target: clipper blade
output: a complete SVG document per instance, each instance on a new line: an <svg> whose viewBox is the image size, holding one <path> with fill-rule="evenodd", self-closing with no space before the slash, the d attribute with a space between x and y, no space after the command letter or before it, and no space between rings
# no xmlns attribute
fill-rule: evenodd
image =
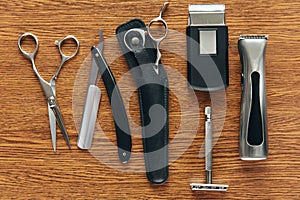
<svg viewBox="0 0 300 200"><path fill-rule="evenodd" d="M263 39L268 40L268 35L240 35L239 39L241 40L246 39Z"/></svg>
<svg viewBox="0 0 300 200"><path fill-rule="evenodd" d="M192 190L196 190L209 191L221 191L226 192L228 188L228 185L214 184L199 184L193 183L191 184L190 185Z"/></svg>

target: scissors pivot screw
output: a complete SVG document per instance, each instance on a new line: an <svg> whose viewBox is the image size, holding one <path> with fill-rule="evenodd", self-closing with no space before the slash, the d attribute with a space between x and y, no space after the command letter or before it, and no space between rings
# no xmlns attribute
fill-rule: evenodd
<svg viewBox="0 0 300 200"><path fill-rule="evenodd" d="M63 120L56 98L56 80L60 71L62 67L66 61L72 58L78 53L79 47L79 42L75 37L70 35L60 40L55 41L56 46L57 45L59 52L61 56L61 62L56 71L49 82L45 81L39 74L34 61L35 56L38 50L38 39L34 34L30 33L24 33L19 37L18 42L18 47L25 57L30 60L33 70L40 82L43 91L47 100L50 129L53 147L53 150L56 151L56 123L57 123L70 150L70 143L68 135ZM75 42L76 48L75 52L70 56L66 56L62 51L62 46L65 40L71 39ZM34 40L35 44L35 49L31 52L26 52L22 47L22 40L26 37L30 37Z"/></svg>
<svg viewBox="0 0 300 200"><path fill-rule="evenodd" d="M53 96L49 98L49 103L51 103L51 104L55 103L54 97Z"/></svg>
<svg viewBox="0 0 300 200"><path fill-rule="evenodd" d="M137 37L133 37L131 41L132 44L134 45L138 45L140 43L140 39Z"/></svg>

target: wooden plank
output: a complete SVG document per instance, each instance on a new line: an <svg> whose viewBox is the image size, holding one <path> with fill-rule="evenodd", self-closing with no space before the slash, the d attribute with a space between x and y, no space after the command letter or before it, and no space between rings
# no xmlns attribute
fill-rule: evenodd
<svg viewBox="0 0 300 200"><path fill-rule="evenodd" d="M143 171L142 146L139 126L139 110L136 93L131 94L135 86L131 77L122 80L128 68L116 42L114 33L118 25L133 18L141 18L147 23L158 14L162 2L157 0L151 1L125 1L109 0L97 1L93 0L45 1L32 0L24 1L0 1L0 60L1 64L0 71L1 110L0 115L0 199L16 198L29 199L208 199L300 199L300 157L299 150L300 134L299 79L300 71L298 65L300 58L297 53L300 39L300 1L288 2L284 0L252 1L225 0L217 3L225 3L229 37L230 86L226 91L226 101L217 101L220 107L226 105L226 115L222 133L214 148L214 183L229 184L229 189L227 193L207 192L192 192L189 187L190 182L204 182L204 159L199 157L200 148L203 142L204 130L203 108L210 103L210 96L204 93L197 92L195 97L199 102L200 113L196 110L190 111L187 105L192 105L193 95L186 87L186 83L177 79L176 72L186 78L185 43L184 36L187 23L187 7L189 3L212 3L208 1L193 1L175 0L171 2L165 17L171 32L162 45L163 52L162 61L168 68L171 88L170 105L170 158L174 160L170 165L170 177L167 183L158 187L150 186ZM83 60L89 60L90 47L98 43L98 28L103 30L106 43L104 53L117 80L125 82L120 86L122 93L130 94L128 112L132 118L133 142L133 154L131 162L124 166L118 164L115 146L99 146L90 153L77 149L76 143L84 93L87 76L87 65ZM240 89L240 64L237 46L237 39L240 34L269 34L266 62L269 140L269 156L266 161L246 162L239 159L238 143L239 129ZM68 150L58 130L57 153L52 151L46 103L41 89L28 61L20 53L17 47L18 35L28 31L32 32L38 36L40 43L36 64L42 76L49 81L60 59L54 41L72 33L77 37L81 45L79 54L64 66L57 81L57 92L58 100L72 144L72 150ZM111 143L116 145L114 127L108 99L101 79L99 85L103 91L98 117L98 123ZM109 148L110 152L102 152L101 148ZM181 124L185 129L177 134ZM97 135L101 145L101 135Z"/></svg>

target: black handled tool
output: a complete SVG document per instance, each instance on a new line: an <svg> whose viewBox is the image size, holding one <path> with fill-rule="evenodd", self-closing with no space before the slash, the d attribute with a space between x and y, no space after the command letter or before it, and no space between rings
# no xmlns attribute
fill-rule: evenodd
<svg viewBox="0 0 300 200"><path fill-rule="evenodd" d="M266 159L268 154L267 141L267 130L266 107L266 100L265 77L264 62L266 45L268 37L266 36L240 36L238 43L239 50L242 66L242 98L241 105L240 128L240 155L242 160L257 160Z"/></svg>
<svg viewBox="0 0 300 200"><path fill-rule="evenodd" d="M103 80L110 102L114 119L117 141L119 158L122 163L126 163L130 159L132 144L130 131L128 119L126 111L121 94L118 87L114 77L102 53L103 47L103 40L102 31L100 31L100 43L97 48L95 46L91 48L92 57L94 62L98 68L98 72L101 76ZM81 139L83 141L90 141L92 136L93 135L88 135L89 139ZM91 121L87 121L88 124ZM92 123L91 126L95 126ZM96 120L92 120L93 122ZM78 143L79 144L80 139Z"/></svg>
<svg viewBox="0 0 300 200"><path fill-rule="evenodd" d="M158 66L154 65L157 59L157 49L153 46L153 41L149 35L145 33L146 27L143 21L138 19L134 19L119 26L116 31L118 40L132 74L136 82L139 100L142 130L144 154L145 165L147 178L151 183L156 185L165 183L167 180L169 175L168 170L168 140L169 136L168 121L168 101L169 97L168 82L168 77L163 65L159 62Z"/></svg>
<svg viewBox="0 0 300 200"><path fill-rule="evenodd" d="M119 158L121 162L126 163L130 157L132 144L131 139L130 130L126 111L120 92L113 75L111 71L100 50L96 47L92 47L92 55L96 63L99 68L101 76L104 82L105 87L109 98L112 110L116 131Z"/></svg>

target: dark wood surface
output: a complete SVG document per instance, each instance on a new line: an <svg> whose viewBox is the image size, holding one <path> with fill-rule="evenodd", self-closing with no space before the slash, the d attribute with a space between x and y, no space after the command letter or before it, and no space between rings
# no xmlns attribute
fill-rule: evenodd
<svg viewBox="0 0 300 200"><path fill-rule="evenodd" d="M229 35L230 86L226 91L226 101L219 103L226 115L222 132L213 152L214 183L230 185L227 193L191 191L189 185L192 182L204 183L205 178L203 157L199 156L199 151L203 141L204 130L203 107L210 104L210 96L204 93L196 93L200 110L181 111L180 101L187 102L181 107L189 110L190 95L183 82L171 75L173 69L186 77L185 45L184 36L187 19L187 5L194 3L211 3L211 1L187 1L179 0L171 1L165 17L170 29L180 33L176 39L171 33L162 45L163 53L162 62L170 67L168 71L172 88L170 99L170 139L180 138L170 146L170 155L172 159L179 155L170 165L170 177L166 184L159 186L151 186L145 176L142 155L142 146L139 128L133 128L133 152L132 161L124 166L118 164L114 145L108 153L100 146L90 152L79 150L76 146L81 108L75 103L82 104L87 76L86 67L89 60L90 47L98 43L98 29L102 29L106 40L113 43L106 42L104 53L117 80L121 79L128 69L123 57L116 57L120 51L115 42L115 30L118 25L133 18L141 18L147 23L158 14L162 1L96 1L92 0L48 1L29 0L25 1L0 1L0 101L0 199L169 199L300 199L300 141L299 70L300 56L298 51L300 36L300 2L280 0L268 1L250 1L228 0L212 2L226 4L226 13ZM240 34L269 34L266 61L266 73L268 112L269 156L267 160L256 162L240 161L238 147L240 98L240 65L237 47L237 39ZM51 142L46 102L40 86L28 60L23 57L17 48L17 39L23 32L33 32L39 39L40 47L36 62L39 71L46 80L50 79L59 63L59 55L53 42L69 34L76 35L81 45L79 54L64 66L57 81L57 97L72 144L72 150L68 150L58 129L57 134L57 153L53 152ZM114 126L108 100L102 81L98 83L103 92L98 117L98 122L108 139L115 145ZM139 111L136 92L130 98L128 111L133 121L139 124ZM128 83L121 86L123 93L135 87L129 75ZM187 128L180 132L177 130L182 122ZM177 94L175 88L182 88L182 96ZM103 154L108 164L101 161ZM189 134L198 129L198 135ZM181 121L181 115L186 121Z"/></svg>

